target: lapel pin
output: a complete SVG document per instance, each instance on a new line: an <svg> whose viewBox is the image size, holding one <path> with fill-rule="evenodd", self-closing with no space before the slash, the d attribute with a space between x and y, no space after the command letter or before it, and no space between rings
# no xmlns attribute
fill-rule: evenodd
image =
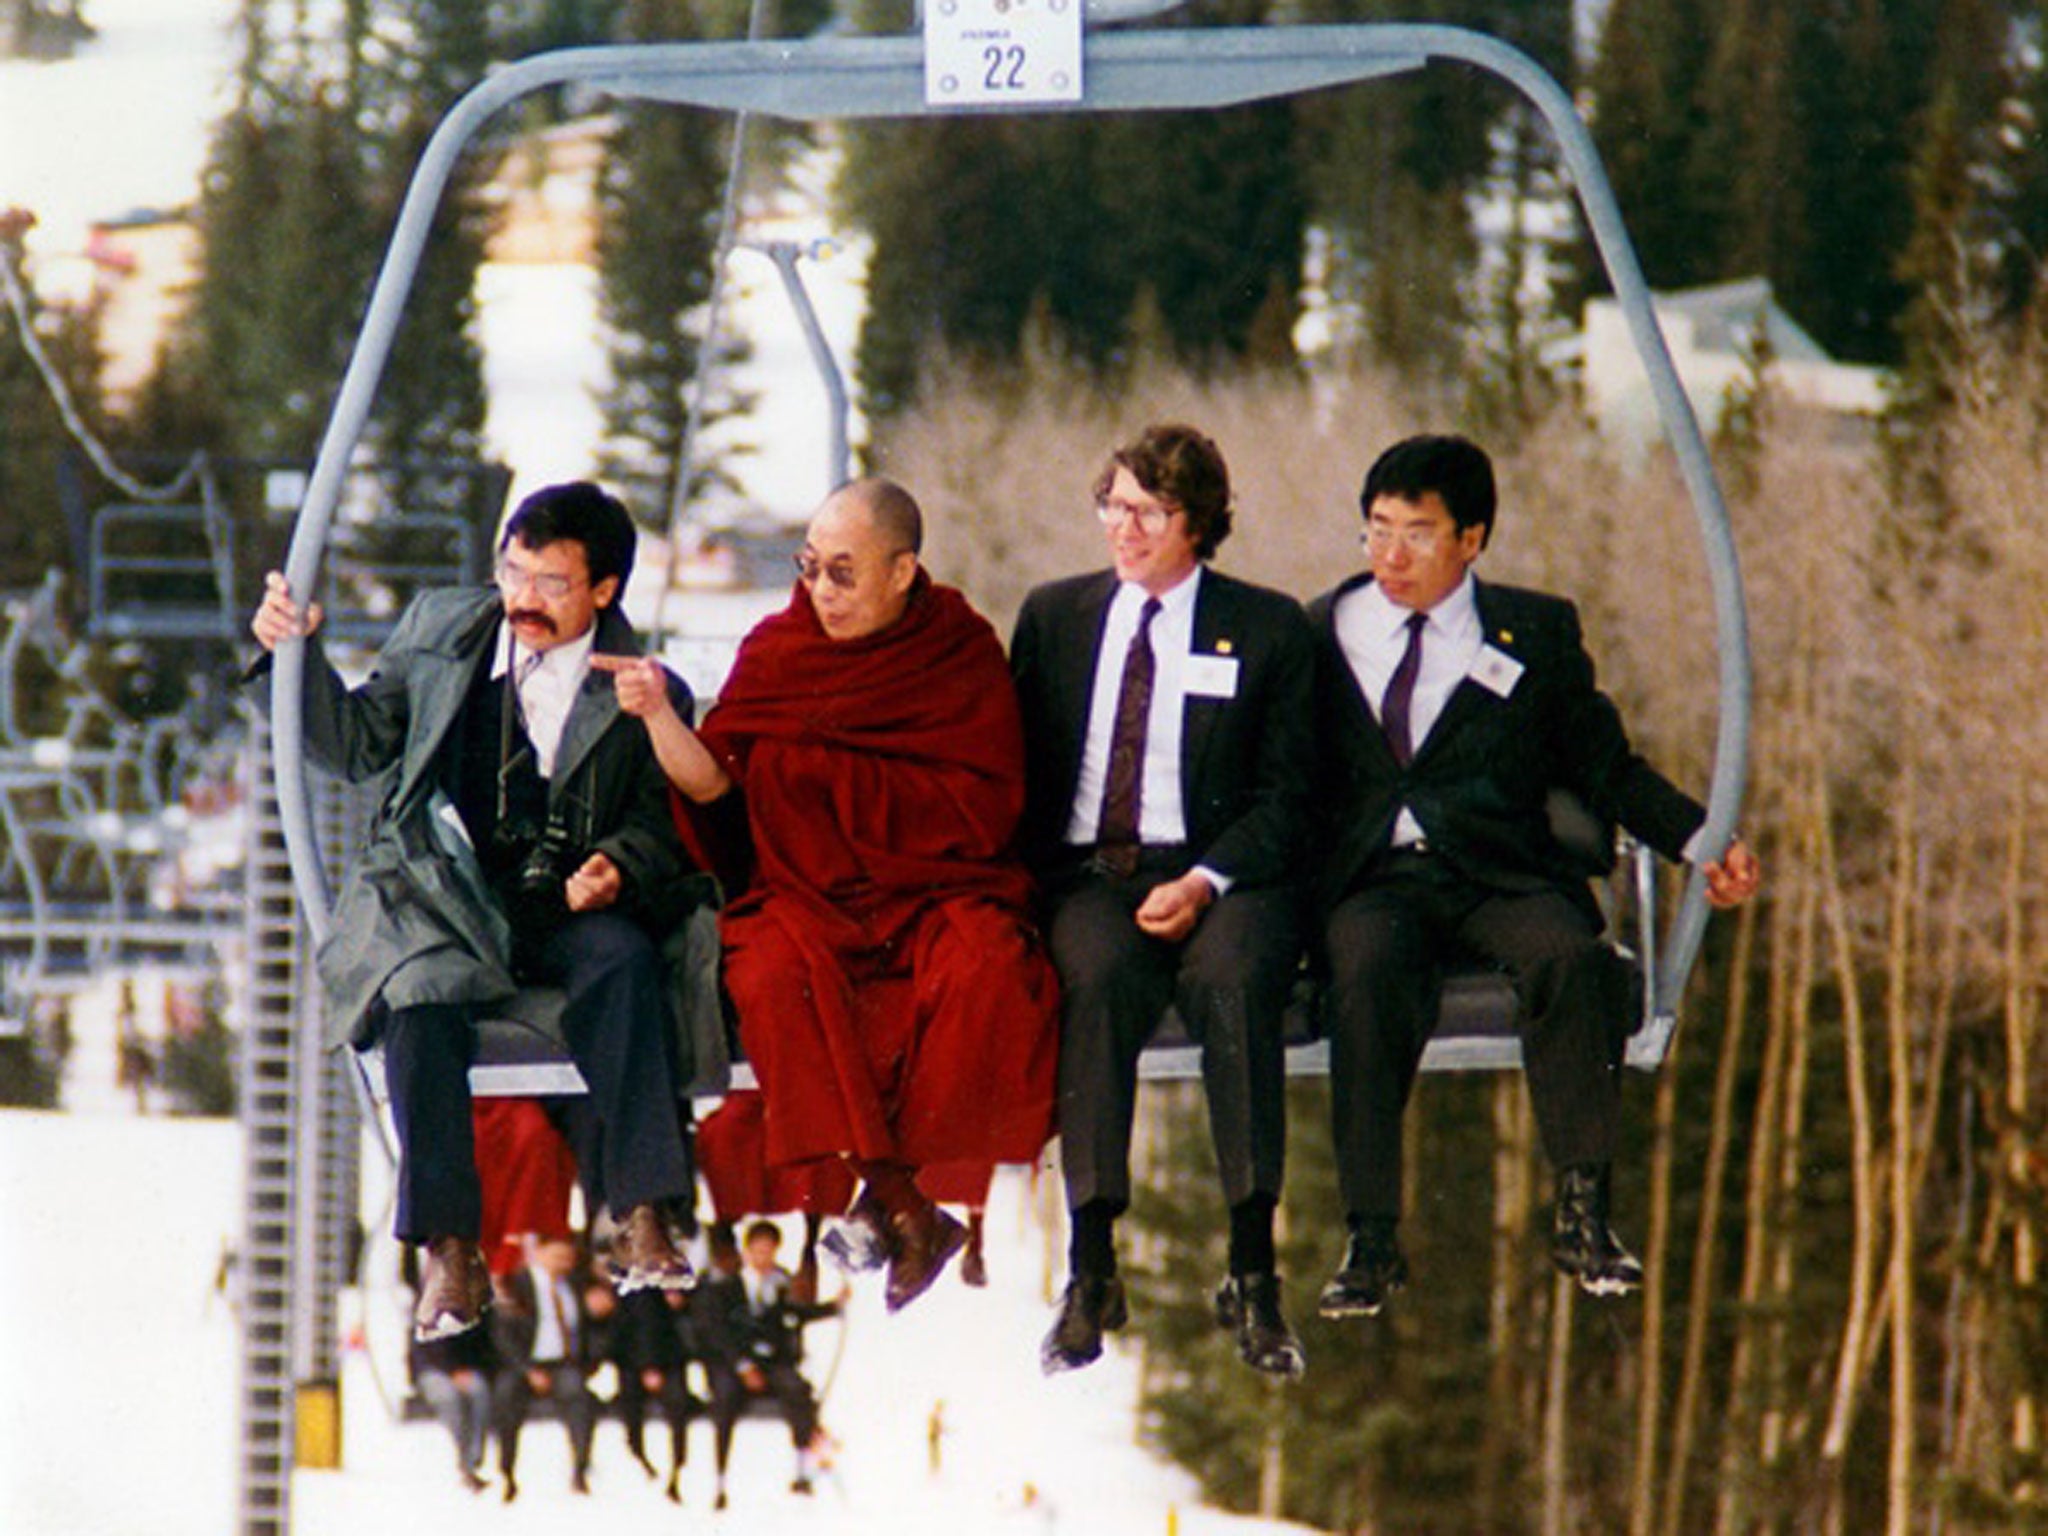
<svg viewBox="0 0 2048 1536"><path fill-rule="evenodd" d="M1233 642L1227 638L1220 638L1216 643L1215 654L1229 656L1233 649Z"/></svg>
<svg viewBox="0 0 2048 1536"><path fill-rule="evenodd" d="M1499 632L1498 637L1500 643L1505 644L1512 644L1514 639L1512 630L1503 629Z"/></svg>

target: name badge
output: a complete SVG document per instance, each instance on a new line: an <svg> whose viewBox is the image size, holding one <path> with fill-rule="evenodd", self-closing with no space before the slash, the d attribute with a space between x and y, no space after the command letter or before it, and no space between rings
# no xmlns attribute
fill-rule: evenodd
<svg viewBox="0 0 2048 1536"><path fill-rule="evenodd" d="M1511 695L1525 669L1524 664L1487 643L1482 646L1469 674L1472 680L1504 700Z"/></svg>
<svg viewBox="0 0 2048 1536"><path fill-rule="evenodd" d="M1240 660L1232 655L1192 654L1188 657L1184 672L1184 690L1188 695L1221 698L1234 698L1237 690Z"/></svg>

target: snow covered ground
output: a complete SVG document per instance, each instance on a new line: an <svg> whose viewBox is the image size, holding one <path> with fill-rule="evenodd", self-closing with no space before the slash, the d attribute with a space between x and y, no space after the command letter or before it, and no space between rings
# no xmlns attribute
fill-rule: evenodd
<svg viewBox="0 0 2048 1536"><path fill-rule="evenodd" d="M240 1133L233 1123L0 1111L0 1222L9 1255L0 1280L0 1529L12 1536L218 1536L237 1527L237 1340L232 1309L213 1286L223 1250L239 1231ZM904 1315L887 1317L873 1282L856 1288L846 1322L813 1328L813 1363L822 1375L844 1339L824 1417L841 1450L810 1500L790 1494L791 1448L779 1425L755 1422L740 1429L731 1470L732 1507L714 1522L724 1536L965 1536L1001 1532L1259 1536L1293 1528L1203 1510L1186 1476L1157 1462L1134 1443L1135 1361L1113 1352L1091 1370L1045 1381L1035 1361L1046 1318L1047 1246L1021 1171L1000 1180L989 1213L989 1289L973 1292L951 1276ZM292 1530L310 1536L430 1529L447 1536L559 1533L568 1521L602 1520L609 1531L673 1529L711 1519L710 1429L695 1425L681 1512L629 1460L617 1425L600 1426L591 1496L570 1494L565 1439L553 1424L531 1426L522 1444L520 1499L512 1505L458 1487L448 1440L436 1424L395 1422L381 1396L395 1385L403 1325L398 1295L384 1288L343 1297L343 1318L365 1337L345 1360L343 1469L296 1474ZM935 1413L943 1426L938 1470L931 1468L930 1429ZM389 1243L373 1248L371 1269L388 1274ZM365 1210L382 1200L373 1160Z"/></svg>

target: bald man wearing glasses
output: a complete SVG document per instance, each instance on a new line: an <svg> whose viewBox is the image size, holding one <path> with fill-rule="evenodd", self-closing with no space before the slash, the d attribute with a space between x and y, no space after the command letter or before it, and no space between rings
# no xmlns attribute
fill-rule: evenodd
<svg viewBox="0 0 2048 1536"><path fill-rule="evenodd" d="M1057 1027L1057 981L1029 919L1030 877L1011 849L1024 798L1024 746L1016 697L998 637L956 590L933 583L918 563L923 521L913 497L891 480L850 482L825 500L809 525L789 605L751 631L699 733L673 711L651 665L620 674L621 705L642 715L672 784L700 805L739 793L754 861L751 878L722 914L725 974L743 1045L765 1093L768 1162L779 1167L843 1157L862 1178L860 1197L823 1246L849 1268L887 1267L887 1306L897 1311L926 1290L965 1241L965 1229L918 1189L918 1170L939 1163L1033 1162L1051 1131Z"/></svg>

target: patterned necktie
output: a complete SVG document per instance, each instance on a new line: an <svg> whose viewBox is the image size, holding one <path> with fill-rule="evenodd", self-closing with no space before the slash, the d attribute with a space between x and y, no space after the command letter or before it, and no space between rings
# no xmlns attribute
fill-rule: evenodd
<svg viewBox="0 0 2048 1536"><path fill-rule="evenodd" d="M1148 597L1126 655L1111 740L1095 862L1108 873L1125 877L1135 872L1138 862L1140 798L1146 732L1155 675L1155 659L1150 642L1150 628L1161 607L1158 597Z"/></svg>
<svg viewBox="0 0 2048 1536"><path fill-rule="evenodd" d="M1427 613L1418 611L1411 614L1405 622L1409 632L1406 647L1390 678L1381 706L1381 724L1398 762L1405 767L1413 757L1410 718L1413 695L1420 667L1423 632L1427 622Z"/></svg>

